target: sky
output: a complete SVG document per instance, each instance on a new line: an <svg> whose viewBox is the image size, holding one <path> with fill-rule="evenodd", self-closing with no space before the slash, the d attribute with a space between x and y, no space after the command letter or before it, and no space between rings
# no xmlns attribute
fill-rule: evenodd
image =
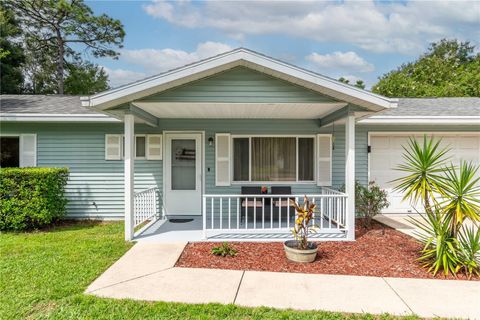
<svg viewBox="0 0 480 320"><path fill-rule="evenodd" d="M114 87L131 82L239 47L245 47L333 78L345 77L353 82L361 78L370 87L378 81L378 77L398 67L403 63L412 61L427 50L430 43L445 38L456 38L480 46L480 1L353 1L313 2L265 1L192 1L184 0L173 2L156 0L152 1L86 1L96 14L105 14L122 21L126 35L119 59L115 60L108 58L90 59L104 67L109 75L110 85Z"/></svg>

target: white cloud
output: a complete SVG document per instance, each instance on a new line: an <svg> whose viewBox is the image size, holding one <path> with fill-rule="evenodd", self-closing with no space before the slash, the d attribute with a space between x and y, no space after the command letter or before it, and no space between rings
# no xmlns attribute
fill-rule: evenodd
<svg viewBox="0 0 480 320"><path fill-rule="evenodd" d="M306 59L311 62L317 67L321 70L327 69L332 70L338 70L354 72L371 72L374 70L374 66L361 57L356 53L352 51L344 52L337 51L330 54L325 54L323 55L315 52L307 56Z"/></svg>
<svg viewBox="0 0 480 320"><path fill-rule="evenodd" d="M109 78L109 82L110 86L114 88L124 84L130 83L144 78L148 75L142 72L137 72L129 70L122 69L120 68L116 69L106 68L108 67L103 67L106 73L108 74Z"/></svg>
<svg viewBox="0 0 480 320"><path fill-rule="evenodd" d="M189 52L182 50L168 48L162 49L149 49L127 50L122 50L120 59L131 64L142 66L149 74L157 73L195 62L233 49L230 46L226 44L215 42L205 42L198 45L195 51Z"/></svg>
<svg viewBox="0 0 480 320"><path fill-rule="evenodd" d="M137 68L139 67L143 70L142 72L123 69L115 69L103 67L109 76L109 82L112 87L117 87L121 85L145 78L148 76L156 74L178 67L188 64L228 51L233 50L230 46L226 44L215 42L205 42L197 45L196 49L191 52L169 48L161 49L143 49L131 50L125 49L121 51L120 61Z"/></svg>
<svg viewBox="0 0 480 320"><path fill-rule="evenodd" d="M480 38L479 17L480 1L413 1L404 3L363 1L324 2L250 1L209 1L205 3L194 3L190 1L167 2L155 0L151 3L143 6L145 12L153 17L181 26L190 28L207 27L215 28L237 38L251 34L282 34L311 39L322 42L331 41L353 44L363 49L375 52L397 52L409 54L417 54L425 49L426 44L444 37L453 37L474 41Z"/></svg>

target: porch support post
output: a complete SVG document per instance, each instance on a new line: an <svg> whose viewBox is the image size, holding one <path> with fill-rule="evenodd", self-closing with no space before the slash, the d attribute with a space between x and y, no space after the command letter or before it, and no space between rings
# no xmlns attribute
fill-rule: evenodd
<svg viewBox="0 0 480 320"><path fill-rule="evenodd" d="M351 241L355 240L355 116L353 112L351 112L347 115L346 120L345 129L346 145L345 149L346 153L345 158L346 159L345 166L345 178L346 194L348 195L346 207L346 217L347 239Z"/></svg>
<svg viewBox="0 0 480 320"><path fill-rule="evenodd" d="M134 232L134 115L130 114L126 114L124 120L125 153L124 158L124 180L125 226L125 240L129 241L133 240Z"/></svg>

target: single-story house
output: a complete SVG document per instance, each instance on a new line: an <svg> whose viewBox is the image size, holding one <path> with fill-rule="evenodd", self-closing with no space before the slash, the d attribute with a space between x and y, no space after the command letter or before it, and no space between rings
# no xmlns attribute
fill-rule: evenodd
<svg viewBox="0 0 480 320"><path fill-rule="evenodd" d="M125 219L125 236L127 241L160 231L168 225L171 231L184 228L184 218L194 219L202 239L276 239L288 237L294 215L287 199L302 199L304 194L317 204L319 231L314 235L320 239L354 240L354 180L366 183L373 179L388 191L391 204L386 213L413 213L412 204L401 201L402 195L393 191L392 180L400 175L394 168L402 161L402 152L408 138L432 134L443 139L443 144L450 146L453 162L465 159L480 163L480 98L387 98L252 51L241 48L88 97L43 95L2 95L0 114L1 166L68 167L71 171L67 187L68 218Z"/></svg>

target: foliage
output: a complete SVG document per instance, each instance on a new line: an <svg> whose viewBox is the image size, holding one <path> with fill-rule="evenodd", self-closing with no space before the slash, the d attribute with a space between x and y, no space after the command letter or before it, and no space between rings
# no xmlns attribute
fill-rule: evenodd
<svg viewBox="0 0 480 320"><path fill-rule="evenodd" d="M24 51L21 45L17 39L21 33L18 22L15 18L13 12L3 6L3 2L0 2L0 85L0 94L17 94L22 91L23 83L23 77L21 67L25 60Z"/></svg>
<svg viewBox="0 0 480 320"><path fill-rule="evenodd" d="M209 304L202 305L160 302L150 302L121 299L107 299L83 294L87 286L128 250L133 245L124 241L123 223L99 223L83 221L73 224L53 227L49 232L19 233L0 233L0 319L112 319L220 319L224 320L247 319L337 320L344 319L397 319L390 315L374 316L366 314L348 314L320 311L306 311L280 310L269 308L246 308L233 305Z"/></svg>
<svg viewBox="0 0 480 320"><path fill-rule="evenodd" d="M237 255L237 251L232 245L227 242L223 242L220 246L214 247L211 251L213 255L221 256L224 257L228 256L233 257Z"/></svg>
<svg viewBox="0 0 480 320"><path fill-rule="evenodd" d="M368 186L363 186L357 181L355 187L355 202L356 212L360 214L363 219L363 224L365 228L370 228L372 219L375 215L380 214L382 209L389 207L389 203L387 200L387 192L379 187L374 181L370 181Z"/></svg>
<svg viewBox="0 0 480 320"><path fill-rule="evenodd" d="M434 275L441 269L446 274L451 273L455 274L461 269L469 276L479 272L480 236L480 230L475 232L463 226L465 219L470 219L475 225L480 219L480 178L475 177L479 167L463 161L457 169L453 164L445 167L444 160L447 149L439 149L440 141L434 142L433 138L428 139L425 135L422 147L415 139L410 139L408 148L405 148L404 158L406 162L397 168L408 175L395 180L398 184L395 189L406 193L404 199L409 199L413 204L421 200L426 212L425 216L421 215L416 219L412 219L412 223L421 231L418 235L424 245L419 259Z"/></svg>
<svg viewBox="0 0 480 320"><path fill-rule="evenodd" d="M441 185L441 191L445 199L441 204L442 211L447 215L452 216L450 231L456 236L465 218L468 218L475 222L480 221L480 177L476 177L479 168L473 164L462 161L458 170L452 165L444 169L445 177L442 178Z"/></svg>
<svg viewBox="0 0 480 320"><path fill-rule="evenodd" d="M308 197L304 195L304 203L301 207L297 202L290 198L291 205L295 208L296 212L296 218L294 226L292 232L294 236L298 243L298 248L305 251L308 247L308 235L313 232L315 227L314 222L314 210L316 206L314 203L310 203Z"/></svg>
<svg viewBox="0 0 480 320"><path fill-rule="evenodd" d="M443 39L438 42L431 44L426 53L419 57L416 61L401 65L398 69L389 72L380 77L379 82L373 86L372 91L376 93L391 97L476 97L480 96L480 53L475 53L475 47L468 42L460 42L457 40L451 40Z"/></svg>
<svg viewBox="0 0 480 320"><path fill-rule="evenodd" d="M68 169L64 168L4 168L0 170L0 197L1 201L0 216L0 230L22 230L41 227L56 221L65 215L66 199L64 193L64 188L66 184L68 176Z"/></svg>
<svg viewBox="0 0 480 320"><path fill-rule="evenodd" d="M440 140L436 141L432 138L429 138L425 135L423 139L423 145L420 145L415 139L410 138L407 147L403 146L405 152L403 156L405 163L398 166L396 169L407 174L406 176L397 179L392 182L398 183L394 190L404 193L403 200L409 199L413 205L421 201L427 213L433 213L431 201L436 205L436 194L441 190L440 186L442 179L441 175L444 171L443 165L445 165L447 149L440 149Z"/></svg>
<svg viewBox="0 0 480 320"><path fill-rule="evenodd" d="M480 229L478 228L475 230L472 226L471 228L463 227L461 232L459 234L460 254L460 263L462 268L469 278L474 274L480 277Z"/></svg>
<svg viewBox="0 0 480 320"><path fill-rule="evenodd" d="M65 65L80 60L80 52L89 53L96 57L108 57L117 58L119 54L115 49L121 48L125 34L121 22L104 14L98 16L94 15L92 9L81 0L62 0L58 1L50 0L20 0L8 3L10 9L14 11L20 22L25 35L25 43L28 50L42 55L42 64L40 70L44 76L48 76L52 66L55 67L56 94L64 94L64 82L67 70Z"/></svg>
<svg viewBox="0 0 480 320"><path fill-rule="evenodd" d="M87 62L82 62L74 64L69 64L67 69L69 69L67 78L65 80L65 93L76 95L84 94L89 95L104 91L108 89L108 77L104 69L94 64Z"/></svg>
<svg viewBox="0 0 480 320"><path fill-rule="evenodd" d="M357 80L353 86L354 86L361 89L365 89L365 84L363 80ZM341 77L337 80L339 81L346 84L350 84L350 80L347 79L343 77Z"/></svg>
<svg viewBox="0 0 480 320"><path fill-rule="evenodd" d="M433 272L434 276L441 268L447 276L449 273L456 274L460 268L459 264L460 262L458 252L458 241L452 234L449 228L452 217L443 215L439 212L435 212L432 214L420 215L420 220L411 219L412 223L420 230L424 232L417 232L417 234L424 246L421 252L421 257L418 259L423 262L423 266L428 268L428 272Z"/></svg>

